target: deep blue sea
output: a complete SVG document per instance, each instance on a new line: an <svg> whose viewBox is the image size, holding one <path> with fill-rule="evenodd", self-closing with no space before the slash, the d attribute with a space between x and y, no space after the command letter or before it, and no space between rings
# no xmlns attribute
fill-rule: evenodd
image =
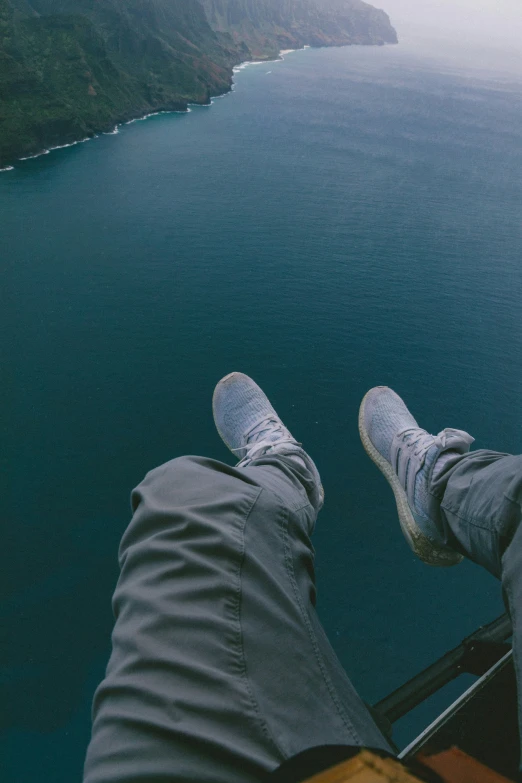
<svg viewBox="0 0 522 783"><path fill-rule="evenodd" d="M319 612L341 660L366 701L378 700L503 609L497 582L470 563L448 570L431 569L415 559L400 535L391 490L360 447L357 431L358 404L369 387L387 383L403 396L421 424L433 432L449 425L469 430L480 447L520 451L522 366L522 79L474 67L459 67L406 47L300 50L278 62L247 67L237 74L235 92L186 114L159 115L86 143L20 163L0 176L0 250L3 272L0 340L2 344L2 472L3 572L8 578L1 623L8 632L1 672L5 783L79 782L90 726L90 702L108 657L111 622L110 598L117 575L117 543L129 519L129 492L149 469L179 454L196 453L233 461L214 431L210 400L215 383L232 369L250 373L264 388L289 427L311 453L321 470L327 497L316 531ZM404 746L455 692L455 688L398 725L396 739Z"/></svg>

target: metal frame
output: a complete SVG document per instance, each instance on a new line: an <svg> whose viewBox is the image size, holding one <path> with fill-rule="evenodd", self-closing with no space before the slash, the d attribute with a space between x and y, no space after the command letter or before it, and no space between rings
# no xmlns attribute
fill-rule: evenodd
<svg viewBox="0 0 522 783"><path fill-rule="evenodd" d="M485 676L500 663L508 658L512 647L505 642L512 636L512 626L508 615L504 614L491 623L481 627L471 635L464 639L462 643L386 697L374 705L373 709L387 722L394 723L462 673L470 673L481 677L461 698L473 690L476 692ZM453 709L461 700L457 700L449 709Z"/></svg>
<svg viewBox="0 0 522 783"><path fill-rule="evenodd" d="M414 756L425 744L431 737L435 735L444 724L461 708L470 701L509 663L512 658L513 652L510 650L452 704L415 739L405 748L399 753L398 758L401 760L406 760Z"/></svg>

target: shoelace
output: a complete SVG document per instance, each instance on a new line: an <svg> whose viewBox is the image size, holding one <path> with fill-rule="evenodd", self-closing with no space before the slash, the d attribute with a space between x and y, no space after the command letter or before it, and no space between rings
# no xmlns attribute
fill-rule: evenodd
<svg viewBox="0 0 522 783"><path fill-rule="evenodd" d="M413 450L413 454L417 457L424 453L433 445L435 438L425 431L414 428L408 428L399 432L396 437L401 438L406 447ZM407 438L413 435L413 439L408 441Z"/></svg>
<svg viewBox="0 0 522 783"><path fill-rule="evenodd" d="M461 438L464 436L470 444L473 440L468 434L453 428L446 428L435 436L417 428L408 428L399 432L396 437L400 437L407 448L413 449L413 454L417 457L422 455L424 457L427 451L432 445L437 444L442 448L446 447L449 438L456 436ZM413 439L408 442L407 437L414 435Z"/></svg>
<svg viewBox="0 0 522 783"><path fill-rule="evenodd" d="M272 414L270 414L256 424L246 433L245 446L240 447L232 450L234 452L239 452L246 448L246 453L244 459L252 460L264 454L268 448L286 443L300 446L284 426L281 421ZM263 437L268 435L269 433L271 437Z"/></svg>

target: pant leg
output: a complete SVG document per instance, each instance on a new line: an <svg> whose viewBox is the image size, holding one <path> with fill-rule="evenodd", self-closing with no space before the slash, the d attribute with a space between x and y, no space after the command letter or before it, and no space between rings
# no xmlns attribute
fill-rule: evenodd
<svg viewBox="0 0 522 783"><path fill-rule="evenodd" d="M446 465L436 481L432 480L430 490L436 501L432 510L447 543L501 580L506 566L505 558L509 562L516 547L510 548L521 519L522 487L522 457L478 449L463 456L458 455Z"/></svg>
<svg viewBox="0 0 522 783"><path fill-rule="evenodd" d="M451 460L430 487L434 501L434 516L447 543L500 579L512 622L514 659L518 687L519 725L522 730L522 528L520 524L522 513L522 457L482 450L477 450Z"/></svg>
<svg viewBox="0 0 522 783"><path fill-rule="evenodd" d="M309 500L310 475L282 457L266 458L241 471L205 458L190 457L173 460L151 472L132 495L134 515L120 547L121 574L113 600L116 621L112 641L113 649L105 678L94 695L93 731L85 766L85 783L187 783L247 783L257 781L287 758L311 746L326 743L364 745L387 748L387 744L345 674L325 636L314 610L313 551L309 537L317 515Z"/></svg>

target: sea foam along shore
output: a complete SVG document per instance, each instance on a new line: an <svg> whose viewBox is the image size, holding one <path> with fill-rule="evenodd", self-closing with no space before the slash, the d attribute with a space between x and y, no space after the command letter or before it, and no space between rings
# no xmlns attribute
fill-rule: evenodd
<svg viewBox="0 0 522 783"><path fill-rule="evenodd" d="M186 110L161 110L156 112L152 112L136 118L116 124L112 130L108 131L103 131L81 139L65 144L52 146L34 154L18 158L16 162L31 160L48 154L53 151L72 147L98 138L105 135L117 135L119 132L119 128L125 125L144 120L156 115L177 113L182 114L190 113L191 109L188 105ZM0 168L0 172L13 170L16 166L9 165L3 168Z"/></svg>
<svg viewBox="0 0 522 783"><path fill-rule="evenodd" d="M236 66L233 67L233 73L237 73L246 68L253 65L264 65L270 63L278 62L284 60L284 56L291 53L298 51L302 51L311 48L309 45L305 45L299 49L284 49L280 50L277 58L270 60L264 60L244 61ZM223 97L221 96L215 96L218 97Z"/></svg>
<svg viewBox="0 0 522 783"><path fill-rule="evenodd" d="M217 98L222 98L234 91L234 80L232 80L231 88L218 95L211 97L209 104L188 104L186 110L161 110L153 112L116 124L112 130L103 132L71 142L66 144L54 146L37 153L23 157L18 158L16 162L21 162L37 158L48 154L53 151L75 146L95 139L103 135L118 135L120 127L145 120L151 117L163 114L186 114L192 111L191 106L203 107L212 105L213 101ZM263 60L245 61L232 68L232 73L236 74L248 67L254 65L261 65L284 60L284 56L298 50L290 49L280 50L278 57L273 60ZM0 173L15 170L15 165L10 165L0 168ZM307 49L311 46L304 45L301 50Z"/></svg>

